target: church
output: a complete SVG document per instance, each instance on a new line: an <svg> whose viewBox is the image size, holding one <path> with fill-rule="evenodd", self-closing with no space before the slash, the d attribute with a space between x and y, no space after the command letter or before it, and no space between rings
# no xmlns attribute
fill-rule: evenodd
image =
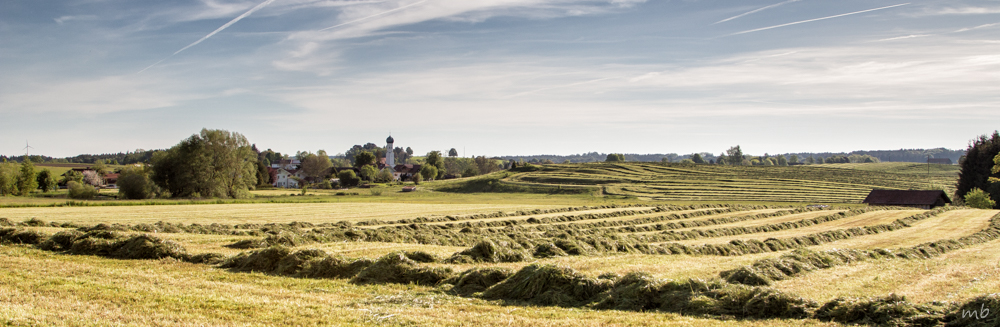
<svg viewBox="0 0 1000 327"><path fill-rule="evenodd" d="M386 140L386 157L381 159L378 167L379 169L390 168L396 181L404 181L408 180L413 176L419 173L422 165L410 164L401 164L397 165L395 161L394 144L394 138L390 135Z"/></svg>

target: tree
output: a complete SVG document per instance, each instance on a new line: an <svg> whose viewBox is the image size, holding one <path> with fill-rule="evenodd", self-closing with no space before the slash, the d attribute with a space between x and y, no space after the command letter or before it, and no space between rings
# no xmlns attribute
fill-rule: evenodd
<svg viewBox="0 0 1000 327"><path fill-rule="evenodd" d="M619 153L611 153L609 154L608 154L605 162L624 162L625 160L624 155Z"/></svg>
<svg viewBox="0 0 1000 327"><path fill-rule="evenodd" d="M475 166L480 174L487 174L502 170L500 166L495 159L488 158L484 156L479 156L474 159Z"/></svg>
<svg viewBox="0 0 1000 327"><path fill-rule="evenodd" d="M406 153L410 156L412 156L414 152L410 147L407 147L405 150Z"/></svg>
<svg viewBox="0 0 1000 327"><path fill-rule="evenodd" d="M82 173L83 177L83 181L87 184L93 186L100 186L104 184L104 179L101 175L96 172L92 170L87 170Z"/></svg>
<svg viewBox="0 0 1000 327"><path fill-rule="evenodd" d="M360 178L358 178L354 171L350 169L344 169L337 174L339 181L341 187L352 187L358 185L360 181Z"/></svg>
<svg viewBox="0 0 1000 327"><path fill-rule="evenodd" d="M997 204L993 199L992 201L990 194L978 188L975 188L968 192L967 192L964 198L965 203L970 207L981 209L991 209Z"/></svg>
<svg viewBox="0 0 1000 327"><path fill-rule="evenodd" d="M788 166L788 161L784 155L780 155L778 156L777 157L777 165L782 166Z"/></svg>
<svg viewBox="0 0 1000 327"><path fill-rule="evenodd" d="M394 181L394 176L392 170L387 167L378 172L375 177L375 182L380 183L388 183Z"/></svg>
<svg viewBox="0 0 1000 327"><path fill-rule="evenodd" d="M0 163L0 196L13 195L18 193L17 185L18 175L18 165L15 163L9 162Z"/></svg>
<svg viewBox="0 0 1000 327"><path fill-rule="evenodd" d="M270 171L266 162L267 158L258 158L257 165L256 164L257 170L257 187L260 187L272 184L271 178Z"/></svg>
<svg viewBox="0 0 1000 327"><path fill-rule="evenodd" d="M691 160L693 163L698 164L702 164L706 163L703 157L698 153L696 153L692 155Z"/></svg>
<svg viewBox="0 0 1000 327"><path fill-rule="evenodd" d="M716 160L716 164L723 165L729 165L728 160L725 154L726 153L723 153L718 156Z"/></svg>
<svg viewBox="0 0 1000 327"><path fill-rule="evenodd" d="M96 172L101 176L105 176L108 172L108 169L103 160L98 159L95 162L90 168Z"/></svg>
<svg viewBox="0 0 1000 327"><path fill-rule="evenodd" d="M438 170L435 166L431 165L423 165L419 173L423 178L423 180L431 180L436 178L438 174Z"/></svg>
<svg viewBox="0 0 1000 327"><path fill-rule="evenodd" d="M745 157L739 145L730 148L726 151L726 155L727 161L730 165L743 165L744 163Z"/></svg>
<svg viewBox="0 0 1000 327"><path fill-rule="evenodd" d="M326 178L330 172L330 168L332 165L330 158L324 150L320 150L315 154L307 152L303 152L299 159L301 163L301 168L309 180L315 182Z"/></svg>
<svg viewBox="0 0 1000 327"><path fill-rule="evenodd" d="M63 175L59 182L60 185L68 185L68 181L74 181L79 183L83 183L84 176L83 178L83 174L74 170L70 170L63 174Z"/></svg>
<svg viewBox="0 0 1000 327"><path fill-rule="evenodd" d="M410 177L410 180L414 182L415 185L419 185L422 180L423 179L421 174L419 173L415 174Z"/></svg>
<svg viewBox="0 0 1000 327"><path fill-rule="evenodd" d="M365 166L370 166L375 165L376 160L376 156L370 152L366 150L362 150L355 154L354 159L354 167L361 168Z"/></svg>
<svg viewBox="0 0 1000 327"><path fill-rule="evenodd" d="M374 181L378 172L377 168L372 165L365 165L360 168L360 177L364 180L370 182Z"/></svg>
<svg viewBox="0 0 1000 327"><path fill-rule="evenodd" d="M970 142L966 151L965 160L961 161L960 166L959 178L956 186L955 197L964 199L968 193L977 188L986 192L994 202L1000 202L1000 183L991 183L990 177L996 178L1000 176L995 170L997 162L996 158L1000 153L1000 133L996 131L989 137L982 135Z"/></svg>
<svg viewBox="0 0 1000 327"><path fill-rule="evenodd" d="M156 186L149 177L149 171L144 167L129 167L121 170L117 183L119 197L123 199L148 199L154 197L156 190Z"/></svg>
<svg viewBox="0 0 1000 327"><path fill-rule="evenodd" d="M160 187L170 192L172 197L206 197L237 198L250 197L249 191L257 182L257 157L246 138L239 133L222 130L213 130L203 129L199 134L195 134L169 149L154 155L151 179Z"/></svg>
<svg viewBox="0 0 1000 327"><path fill-rule="evenodd" d="M39 188L44 192L48 192L57 188L58 187L57 182L54 176L49 169L44 169L38 173L36 180Z"/></svg>
<svg viewBox="0 0 1000 327"><path fill-rule="evenodd" d="M445 173L445 165L440 151L432 151L427 154L425 161L426 165L432 166L436 169L437 175L429 178L429 177L425 175L425 180L429 180L433 178L442 177Z"/></svg>
<svg viewBox="0 0 1000 327"><path fill-rule="evenodd" d="M17 178L17 195L27 195L38 188L37 178L34 166L29 159L26 158L22 163L20 168L20 172Z"/></svg>
<svg viewBox="0 0 1000 327"><path fill-rule="evenodd" d="M480 173L476 166L468 166L461 174L462 177L471 177L479 175Z"/></svg>
<svg viewBox="0 0 1000 327"><path fill-rule="evenodd" d="M448 156L451 157L457 157L459 155L457 150L455 148L451 148L448 153Z"/></svg>

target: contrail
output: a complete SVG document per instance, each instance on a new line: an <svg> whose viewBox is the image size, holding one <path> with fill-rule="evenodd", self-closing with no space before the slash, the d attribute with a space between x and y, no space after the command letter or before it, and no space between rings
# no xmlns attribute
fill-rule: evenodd
<svg viewBox="0 0 1000 327"><path fill-rule="evenodd" d="M165 58L136 73L141 73L174 56L185 50L194 46L204 41L246 17L277 0L266 0L248 11L237 17L200 39L184 47Z"/></svg>
<svg viewBox="0 0 1000 327"><path fill-rule="evenodd" d="M427 0L423 0L415 3L397 8L387 11L355 20L348 22L329 27L320 30L318 31L323 31L335 28L342 26L351 24L362 21L379 16L391 13L397 11L401 10L427 2Z"/></svg>
<svg viewBox="0 0 1000 327"><path fill-rule="evenodd" d="M731 36L750 33L755 32L777 28L793 25L817 21L840 17L857 14L885 9L907 5L911 3L904 3L895 5L872 9L860 11L837 15L813 19L789 23L767 27L743 31L726 35L724 36Z"/></svg>
<svg viewBox="0 0 1000 327"><path fill-rule="evenodd" d="M790 0L767 6L754 10L735 16L721 20L717 22L713 23L713 25L739 18L748 15L755 13L772 8L780 6L788 3L802 1L800 0Z"/></svg>

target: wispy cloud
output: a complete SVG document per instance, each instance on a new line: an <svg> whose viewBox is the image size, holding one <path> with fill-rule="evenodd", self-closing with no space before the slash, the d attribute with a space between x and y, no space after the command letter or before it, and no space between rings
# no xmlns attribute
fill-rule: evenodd
<svg viewBox="0 0 1000 327"><path fill-rule="evenodd" d="M220 27L198 40L178 50L169 56L141 70L136 74L141 73L174 56L204 41L248 16L257 11L272 3L277 0L266 0Z"/></svg>
<svg viewBox="0 0 1000 327"><path fill-rule="evenodd" d="M417 2L397 8L365 17L354 20L336 25L319 30L321 32L339 27L348 25L352 24L373 18L391 13L411 7L422 4L427 2L427 0Z"/></svg>
<svg viewBox="0 0 1000 327"><path fill-rule="evenodd" d="M895 5L871 9L836 15L806 20L783 24L766 27L762 28L754 29L738 32L726 35L727 36L731 36L744 34L767 30L777 28L800 24L824 20L841 17L858 14L886 9L908 5L911 3L904 3Z"/></svg>
<svg viewBox="0 0 1000 327"><path fill-rule="evenodd" d="M746 16L752 14L762 11L780 6L789 3L801 1L802 0L789 0L780 3L774 4L760 8L747 12L731 17L721 20L717 22L713 23L713 25L725 22Z"/></svg>
<svg viewBox="0 0 1000 327"><path fill-rule="evenodd" d="M910 35L902 36L887 38L876 40L874 42L890 41L906 39L919 38L925 37L932 36L932 34L912 34Z"/></svg>
<svg viewBox="0 0 1000 327"><path fill-rule="evenodd" d="M978 7L968 6L955 8L957 7L936 8L925 11L925 14L930 15L972 15L995 14L1000 13L1000 7Z"/></svg>

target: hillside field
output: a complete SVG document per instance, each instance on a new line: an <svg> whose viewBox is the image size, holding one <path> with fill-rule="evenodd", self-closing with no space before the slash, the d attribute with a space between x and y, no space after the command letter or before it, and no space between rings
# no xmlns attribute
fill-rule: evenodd
<svg viewBox="0 0 1000 327"><path fill-rule="evenodd" d="M809 167L700 167L652 164L589 164L544 166L539 170L429 183L413 194L387 192L341 196L317 190L314 196L269 195L268 201L221 203L174 201L115 205L107 200L63 206L23 205L0 208L0 319L7 325L306 325L667 326L938 325L995 325L1000 302L1000 211L951 206L931 210L858 206L856 195L871 187L904 188L920 186L906 177L920 175L903 166L874 169L832 165ZM934 177L944 181L953 171L943 169ZM812 203L832 203L824 207L805 206Z"/></svg>

